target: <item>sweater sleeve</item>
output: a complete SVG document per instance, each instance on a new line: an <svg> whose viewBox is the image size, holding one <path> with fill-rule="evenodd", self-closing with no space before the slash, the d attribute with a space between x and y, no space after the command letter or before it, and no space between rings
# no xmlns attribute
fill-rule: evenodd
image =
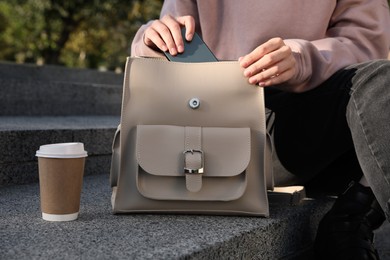
<svg viewBox="0 0 390 260"><path fill-rule="evenodd" d="M305 91L314 88L326 80L337 71L349 65L374 59L378 59L387 58L389 52L390 42L390 18L387 0L341 0L338 1L326 34L326 38L310 41L299 39L289 39L285 40L286 45L290 46L297 61L296 66L297 72L294 78L285 84L287 85L294 86L297 91Z"/></svg>
<svg viewBox="0 0 390 260"><path fill-rule="evenodd" d="M197 22L198 20L198 15L196 1L192 0L182 0L178 1L172 0L165 0L160 14L160 18L168 14L174 17L181 16L190 15L194 17ZM153 21L149 21L149 22L141 26L137 32L132 42L131 49L131 56L140 56L161 57L165 57L161 51L153 49L149 47L145 44L143 39L145 30L151 25ZM196 29L198 26L196 23Z"/></svg>

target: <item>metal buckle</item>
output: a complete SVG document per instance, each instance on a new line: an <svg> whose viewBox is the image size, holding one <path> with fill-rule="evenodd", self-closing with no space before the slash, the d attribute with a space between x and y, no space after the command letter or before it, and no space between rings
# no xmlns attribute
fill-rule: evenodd
<svg viewBox="0 0 390 260"><path fill-rule="evenodd" d="M188 149L190 150L186 150L183 152L184 156L184 173L193 174L203 174L204 172L204 155L202 150ZM186 162L186 158L185 154L187 154L188 153L192 153L190 154L199 153L201 154L201 167L197 169L191 169L186 167L187 163Z"/></svg>

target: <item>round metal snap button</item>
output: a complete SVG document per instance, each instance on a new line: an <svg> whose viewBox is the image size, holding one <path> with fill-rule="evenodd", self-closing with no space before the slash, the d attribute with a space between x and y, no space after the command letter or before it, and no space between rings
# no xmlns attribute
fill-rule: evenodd
<svg viewBox="0 0 390 260"><path fill-rule="evenodd" d="M200 105L200 100L197 98L192 98L189 102L189 106L193 109L197 109Z"/></svg>

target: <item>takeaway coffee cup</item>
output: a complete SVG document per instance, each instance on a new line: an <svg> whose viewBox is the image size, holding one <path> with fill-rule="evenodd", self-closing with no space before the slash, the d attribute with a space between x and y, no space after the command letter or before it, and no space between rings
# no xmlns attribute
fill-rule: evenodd
<svg viewBox="0 0 390 260"><path fill-rule="evenodd" d="M42 145L36 153L38 159L41 209L42 211L42 219L50 221L69 221L77 219L79 213L81 192L84 172L85 158L87 157L87 153L84 149L83 143L58 143L54 144Z"/></svg>

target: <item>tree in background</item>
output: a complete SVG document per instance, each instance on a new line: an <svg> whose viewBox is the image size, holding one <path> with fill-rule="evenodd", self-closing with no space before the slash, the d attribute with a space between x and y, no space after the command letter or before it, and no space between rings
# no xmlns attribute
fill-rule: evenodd
<svg viewBox="0 0 390 260"><path fill-rule="evenodd" d="M122 68L126 58L129 54L129 47L132 39L141 24L158 17L163 0L70 0L66 1L46 0L1 0L0 5L0 59L19 62L32 62L40 64L58 64L73 67L105 68L110 69Z"/></svg>
<svg viewBox="0 0 390 260"><path fill-rule="evenodd" d="M41 64L57 64L75 67L103 68L112 70L123 67L126 58L129 54L129 47L133 37L139 26L150 20L158 17L163 0L69 0L65 1L51 0L0 0L0 60L4 60L20 62L29 62Z"/></svg>

